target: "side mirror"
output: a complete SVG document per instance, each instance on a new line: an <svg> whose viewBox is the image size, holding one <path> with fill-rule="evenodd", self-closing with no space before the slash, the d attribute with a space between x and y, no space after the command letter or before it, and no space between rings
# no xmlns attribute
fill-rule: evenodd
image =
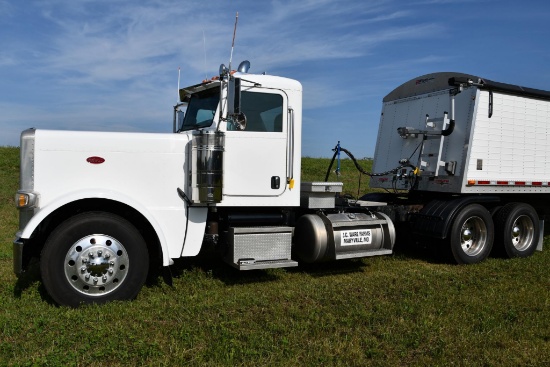
<svg viewBox="0 0 550 367"><path fill-rule="evenodd" d="M179 103L174 106L173 121L173 133L177 133L181 131L183 127L184 115L185 115L183 111L179 110L180 107L184 105L183 103Z"/></svg>
<svg viewBox="0 0 550 367"><path fill-rule="evenodd" d="M241 79L230 76L228 82L228 88L227 101L228 111L227 115L233 126L237 131L241 131L246 129L247 121L245 114L241 110Z"/></svg>
<svg viewBox="0 0 550 367"><path fill-rule="evenodd" d="M183 127L184 118L185 116L185 112L183 111L177 110L176 114L177 126L177 131L181 131Z"/></svg>
<svg viewBox="0 0 550 367"><path fill-rule="evenodd" d="M228 82L228 90L227 99L228 111L228 115L238 114L241 110L241 78L234 78L230 76Z"/></svg>

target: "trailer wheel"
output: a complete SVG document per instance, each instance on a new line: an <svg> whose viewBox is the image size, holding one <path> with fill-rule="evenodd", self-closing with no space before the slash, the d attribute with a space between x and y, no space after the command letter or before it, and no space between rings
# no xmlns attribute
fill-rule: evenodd
<svg viewBox="0 0 550 367"><path fill-rule="evenodd" d="M114 300L128 300L136 297L145 281L149 265L149 258L145 241L137 229L125 219L109 213L101 212L88 212L70 218L57 227L48 238L42 252L40 264L43 284L54 301L61 305L75 307L81 304L102 303Z"/></svg>
<svg viewBox="0 0 550 367"><path fill-rule="evenodd" d="M451 228L450 239L450 245L453 256L457 263L462 264L473 264L485 260L490 253L493 244L494 234L494 225L490 214L487 209L478 204L471 204L461 209L454 220Z"/></svg>
<svg viewBox="0 0 550 367"><path fill-rule="evenodd" d="M509 258L518 257L527 257L533 254L538 244L540 231L539 224L539 218L534 208L530 205L523 203L509 203L502 208L497 214L495 218L495 227L496 233L495 238L495 242L499 247L500 253L505 253Z"/></svg>

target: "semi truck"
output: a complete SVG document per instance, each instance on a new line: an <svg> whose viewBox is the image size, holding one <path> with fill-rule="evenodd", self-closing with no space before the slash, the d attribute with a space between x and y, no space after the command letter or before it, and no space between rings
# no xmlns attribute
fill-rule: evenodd
<svg viewBox="0 0 550 367"><path fill-rule="evenodd" d="M341 182L301 182L302 86L298 81L282 77L249 73L250 62L244 61L235 72L222 65L216 77L179 90L179 102L174 106L173 133L141 133L62 131L29 128L21 133L20 154L20 187L14 199L19 210L19 229L13 244L15 274L25 272L32 257L39 257L42 282L54 302L69 306L135 298L145 282L150 265L158 261L166 268L177 258L197 256L203 246L213 246L227 264L241 270L293 267L302 264L392 254L397 236L435 241L450 249L457 263L468 264L484 261L494 247L508 257L525 257L542 248L543 221L550 191L550 164L545 159L550 153L550 93L491 81L461 73L436 73L413 79L391 91L384 99L372 172L361 171L371 176L370 185L380 191L355 199L343 195Z"/></svg>

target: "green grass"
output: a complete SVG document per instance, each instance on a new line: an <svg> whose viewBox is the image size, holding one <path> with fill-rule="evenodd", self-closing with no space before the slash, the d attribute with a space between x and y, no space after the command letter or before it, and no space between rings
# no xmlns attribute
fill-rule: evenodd
<svg viewBox="0 0 550 367"><path fill-rule="evenodd" d="M353 163L350 159L341 159L340 170L338 176L336 173L337 163L335 159L329 174L328 181L335 182L343 182L343 194L348 194L355 198L359 197L367 192L370 177L360 174ZM326 158L302 158L302 182L325 181L326 174L332 159ZM372 172L372 160L361 159L357 162L365 171Z"/></svg>
<svg viewBox="0 0 550 367"><path fill-rule="evenodd" d="M0 330L0 365L27 366L90 366L181 365L304 366L338 365L345 366L427 366L550 366L550 252L548 248L527 259L494 259L472 266L457 266L444 263L426 252L403 249L393 256L261 271L238 272L205 253L198 258L178 260L172 268L173 285L169 286L159 277L151 280L134 301L70 309L53 305L43 288L35 266L18 280L12 273L11 242L17 229L17 214L12 202L18 179L18 149L0 147ZM302 162L305 180L323 180L329 161L306 158ZM343 162L343 177L351 183L358 181L357 173Z"/></svg>

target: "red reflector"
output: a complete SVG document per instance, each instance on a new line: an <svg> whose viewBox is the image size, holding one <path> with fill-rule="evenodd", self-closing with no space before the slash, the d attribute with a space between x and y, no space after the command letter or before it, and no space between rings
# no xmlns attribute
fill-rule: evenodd
<svg viewBox="0 0 550 367"><path fill-rule="evenodd" d="M508 181L497 181L497 184L500 185L508 185Z"/></svg>
<svg viewBox="0 0 550 367"><path fill-rule="evenodd" d="M521 185L519 186L526 185L526 182L522 181L517 181L513 184L517 185Z"/></svg>
<svg viewBox="0 0 550 367"><path fill-rule="evenodd" d="M535 186L542 186L542 182L532 182L532 185Z"/></svg>
<svg viewBox="0 0 550 367"><path fill-rule="evenodd" d="M101 164L105 162L105 159L101 157L95 156L91 156L93 157L89 157L85 160L89 163L94 164Z"/></svg>
<svg viewBox="0 0 550 367"><path fill-rule="evenodd" d="M490 181L478 181L477 183L480 185L489 185L490 183Z"/></svg>

